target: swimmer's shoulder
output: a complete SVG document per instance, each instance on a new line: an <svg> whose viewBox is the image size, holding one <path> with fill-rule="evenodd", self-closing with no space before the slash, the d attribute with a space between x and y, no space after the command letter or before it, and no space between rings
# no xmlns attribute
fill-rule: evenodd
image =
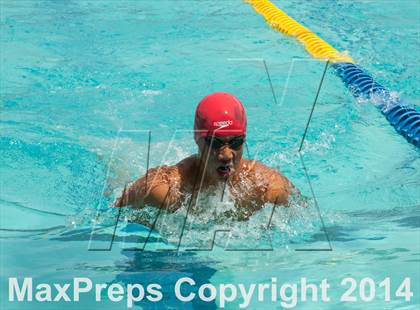
<svg viewBox="0 0 420 310"><path fill-rule="evenodd" d="M281 172L262 163L256 160L242 159L243 162L242 167L246 170L250 172L256 173L273 176L282 177L286 178Z"/></svg>
<svg viewBox="0 0 420 310"><path fill-rule="evenodd" d="M255 186L259 189L259 192L263 193L263 197L262 197L265 202L277 203L286 205L290 191L293 186L289 180L280 172L273 168L267 166L255 160L243 159L243 168L248 176L255 182Z"/></svg>
<svg viewBox="0 0 420 310"><path fill-rule="evenodd" d="M186 181L188 181L189 177L195 169L196 165L196 156L193 155L182 160L174 165L164 165L154 168L149 169L149 176L154 179L158 183L162 183L166 184L170 186L174 189L180 190Z"/></svg>
<svg viewBox="0 0 420 310"><path fill-rule="evenodd" d="M184 174L188 174L190 171L196 169L197 157L196 155L192 155L186 158L185 158L176 164L177 171L182 175Z"/></svg>
<svg viewBox="0 0 420 310"><path fill-rule="evenodd" d="M249 173L258 174L278 176L283 176L280 172L273 168L269 167L264 164L259 162L256 160L242 159L242 168L243 170L248 172Z"/></svg>

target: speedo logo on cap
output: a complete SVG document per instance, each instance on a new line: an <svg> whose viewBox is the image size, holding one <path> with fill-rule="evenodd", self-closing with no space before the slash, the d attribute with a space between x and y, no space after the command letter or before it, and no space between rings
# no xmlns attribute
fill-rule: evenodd
<svg viewBox="0 0 420 310"><path fill-rule="evenodd" d="M218 127L225 127L229 126L233 124L233 121L232 120L229 120L225 121L217 121L213 122L213 126Z"/></svg>

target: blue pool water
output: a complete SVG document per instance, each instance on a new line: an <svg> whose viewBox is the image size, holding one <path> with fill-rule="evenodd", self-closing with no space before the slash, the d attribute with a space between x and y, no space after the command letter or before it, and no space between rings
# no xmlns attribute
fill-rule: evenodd
<svg viewBox="0 0 420 310"><path fill-rule="evenodd" d="M30 276L39 282L67 282L76 276L89 277L97 283L159 282L167 290L180 276L191 276L202 283L263 283L275 276L282 282L298 282L301 276L315 282L327 278L333 287L330 303L297 304L296 309L417 309L419 303L420 249L420 163L419 150L399 136L372 104L354 99L331 69L327 73L303 147L303 158L325 227L324 232L301 161L297 153L325 63L309 58L301 45L294 40L270 29L252 7L239 1L1 1L1 100L0 171L1 301L3 309L23 309L24 304L7 302L7 278ZM150 166L174 163L196 151L191 132L195 105L205 94L221 90L231 92L242 100L248 112L248 155L280 170L308 197L309 207L302 210L299 200L290 210L275 210L271 232L272 251L224 251L224 237L217 237L214 251L183 251L179 253L156 251L173 245L154 232L144 251L126 251L130 246L142 247L147 234L146 228L129 220L143 215L124 210L111 251L88 251L108 248L117 212L107 207L126 184L146 171L148 131L152 132ZM420 6L418 1L319 1L290 0L273 2L339 50L345 50L383 85L414 105L419 105L419 34ZM370 277L378 282L390 276L395 287L406 277L411 277L414 296L409 303L393 297L391 302L383 302L383 291L370 303L357 302L341 305L339 299L344 290L338 283L346 276L357 278ZM272 207L268 206L246 223L225 223L237 237L261 249L270 245L263 228ZM162 237L171 239L170 229L176 230L182 220L182 213L162 218ZM58 307L87 309L98 304L91 298L84 298L78 304L62 303ZM253 300L250 309L280 308L278 302ZM186 238L196 246L198 240L208 242L209 235L198 230ZM157 304L161 308L180 307L181 303L172 296ZM105 309L124 309L126 305L105 300L99 305ZM57 309L57 304L32 302L32 309ZM217 303L182 305L187 308L215 308ZM295 249L329 249L329 240L333 251L303 252ZM273 95L262 59L266 61L274 91ZM155 307L151 302L136 305L147 309ZM212 215L204 213L205 222ZM238 302L227 306L236 309ZM215 231L207 225L205 231Z"/></svg>

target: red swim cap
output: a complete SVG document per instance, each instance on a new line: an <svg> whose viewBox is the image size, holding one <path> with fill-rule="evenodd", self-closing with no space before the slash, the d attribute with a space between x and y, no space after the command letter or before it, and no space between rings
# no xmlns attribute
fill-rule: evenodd
<svg viewBox="0 0 420 310"><path fill-rule="evenodd" d="M247 123L245 110L241 102L234 96L230 94L222 92L217 92L204 97L197 106L196 110L194 126L194 138L196 143L200 137L213 136L229 136L246 135L246 127Z"/></svg>

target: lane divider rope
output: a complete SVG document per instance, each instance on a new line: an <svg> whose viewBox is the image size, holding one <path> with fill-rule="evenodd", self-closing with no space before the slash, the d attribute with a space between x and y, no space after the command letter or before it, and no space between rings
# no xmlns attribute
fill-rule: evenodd
<svg viewBox="0 0 420 310"><path fill-rule="evenodd" d="M372 100L396 131L403 136L411 143L420 148L420 112L414 107L402 102L400 98L391 96L390 92L384 87L375 81L372 76L359 66L355 64L352 58L344 52L339 52L313 32L299 23L268 0L246 0L256 11L264 17L267 22L272 28L285 34L294 37L303 44L310 55L316 58L331 62L337 74L355 97L362 97Z"/></svg>
<svg viewBox="0 0 420 310"><path fill-rule="evenodd" d="M341 53L335 49L321 38L289 16L269 1L265 0L248 0L247 2L253 6L255 10L263 16L271 27L287 35L295 37L304 45L306 49L313 57L328 60L332 63L339 62L353 62L352 58L345 53Z"/></svg>

